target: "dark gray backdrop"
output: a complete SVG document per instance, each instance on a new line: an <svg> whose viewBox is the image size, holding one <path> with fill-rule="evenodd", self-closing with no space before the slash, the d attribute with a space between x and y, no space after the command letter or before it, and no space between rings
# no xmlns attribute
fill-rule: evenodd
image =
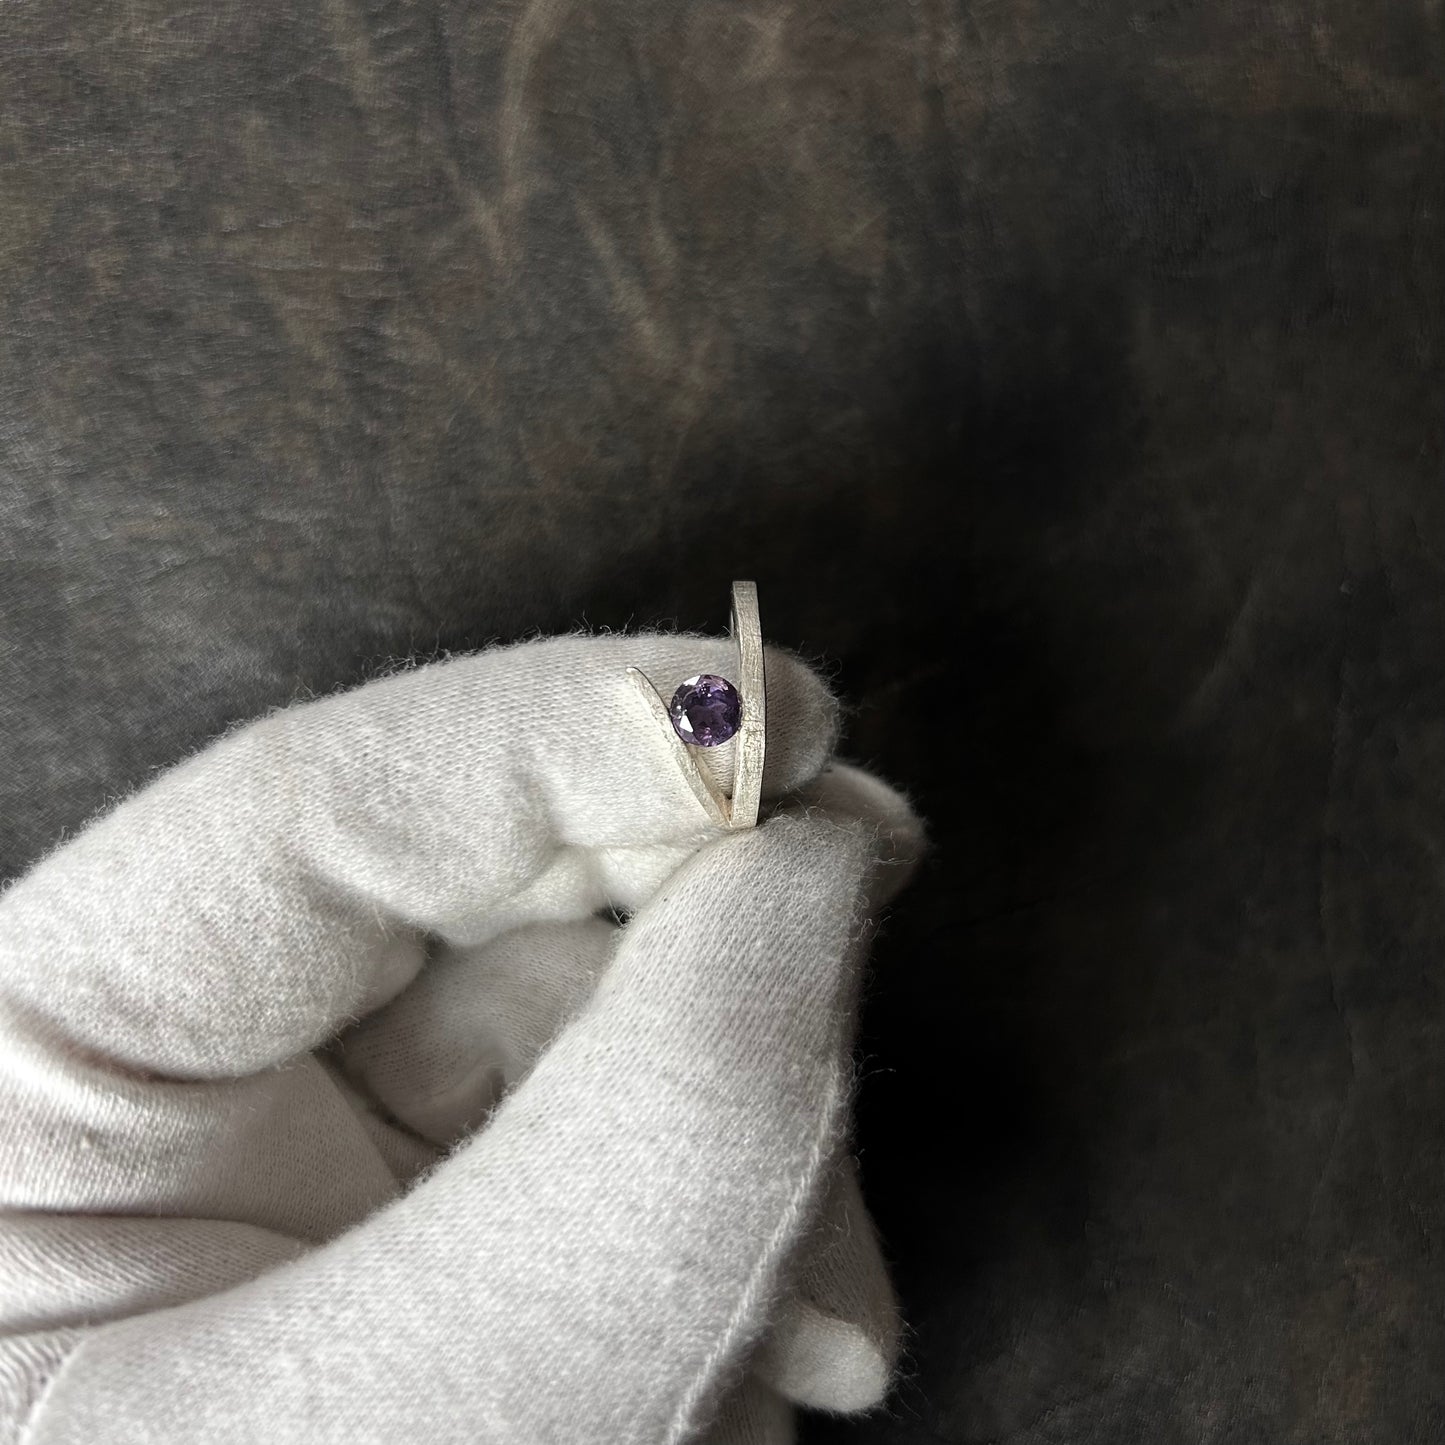
<svg viewBox="0 0 1445 1445"><path fill-rule="evenodd" d="M393 657L590 622L721 626L731 576L758 577L770 636L826 660L855 704L849 749L911 788L935 825L937 856L879 952L860 1140L867 1184L915 1329L910 1379L886 1414L862 1424L812 1423L810 1440L901 1442L1434 1442L1445 1438L1445 498L1441 463L1445 389L1445 34L1432 0L1166 3L581 0L166 4L23 0L0 11L0 874L14 874L108 801L238 718L358 679Z"/></svg>

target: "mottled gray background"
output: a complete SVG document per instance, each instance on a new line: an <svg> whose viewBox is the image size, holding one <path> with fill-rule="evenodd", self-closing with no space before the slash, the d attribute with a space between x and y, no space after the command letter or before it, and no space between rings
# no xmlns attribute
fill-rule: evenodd
<svg viewBox="0 0 1445 1445"><path fill-rule="evenodd" d="M936 826L938 855L878 955L860 1141L868 1185L915 1329L910 1378L888 1411L866 1423L810 1423L810 1441L1329 1444L1445 1441L1445 367L1445 25L1439 0L1277 2L537 0L515 3L15 0L0 9L0 874L13 874L117 795L234 721L409 655L588 622L721 626L731 576L758 577L769 635L826 660L855 704L849 747L913 789Z"/></svg>

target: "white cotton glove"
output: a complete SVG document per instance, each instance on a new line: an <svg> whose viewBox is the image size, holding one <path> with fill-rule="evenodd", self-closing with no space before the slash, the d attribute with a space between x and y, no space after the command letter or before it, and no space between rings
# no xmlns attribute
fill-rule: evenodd
<svg viewBox="0 0 1445 1445"><path fill-rule="evenodd" d="M0 900L0 1439L34 1445L224 1442L773 1442L791 1439L791 1402L858 1410L882 1397L897 1348L897 1312L846 1149L851 1035L866 918L901 882L919 848L918 824L898 795L831 761L836 709L823 684L794 657L770 652L767 797L792 800L756 831L720 835L702 812L625 674L635 664L659 682L728 667L729 645L709 638L649 636L560 637L429 666L264 718L174 769L44 861ZM731 744L698 755L727 776ZM635 913L623 929L596 916L608 907Z"/></svg>

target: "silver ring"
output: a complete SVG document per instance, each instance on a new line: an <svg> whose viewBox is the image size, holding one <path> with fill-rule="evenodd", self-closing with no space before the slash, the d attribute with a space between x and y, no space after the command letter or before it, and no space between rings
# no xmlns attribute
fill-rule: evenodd
<svg viewBox="0 0 1445 1445"><path fill-rule="evenodd" d="M670 705L641 670L630 666L627 672L672 744L674 757L697 798L714 822L731 829L755 827L759 816L765 748L766 711L764 657L756 583L749 581L733 582L730 631L737 648L737 683L715 674L701 674L685 679L676 689ZM693 749L718 745L736 737L732 794L728 797L699 765Z"/></svg>

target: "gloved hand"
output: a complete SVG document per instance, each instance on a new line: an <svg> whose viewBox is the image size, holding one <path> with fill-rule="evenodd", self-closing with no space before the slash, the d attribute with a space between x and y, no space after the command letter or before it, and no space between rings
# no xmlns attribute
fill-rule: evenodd
<svg viewBox="0 0 1445 1445"><path fill-rule="evenodd" d="M852 1028L866 920L900 883L921 841L905 802L869 776L832 762L836 709L823 683L792 656L770 652L766 795L792 800L755 831L721 835L705 817L624 673L634 663L660 682L729 665L724 641L651 635L555 638L430 665L263 718L171 770L43 861L0 900L0 1435L34 1445L227 1442L648 1442L788 1440L792 1401L856 1410L881 1398L897 1346L897 1312L846 1149ZM728 778L731 744L699 755Z"/></svg>

